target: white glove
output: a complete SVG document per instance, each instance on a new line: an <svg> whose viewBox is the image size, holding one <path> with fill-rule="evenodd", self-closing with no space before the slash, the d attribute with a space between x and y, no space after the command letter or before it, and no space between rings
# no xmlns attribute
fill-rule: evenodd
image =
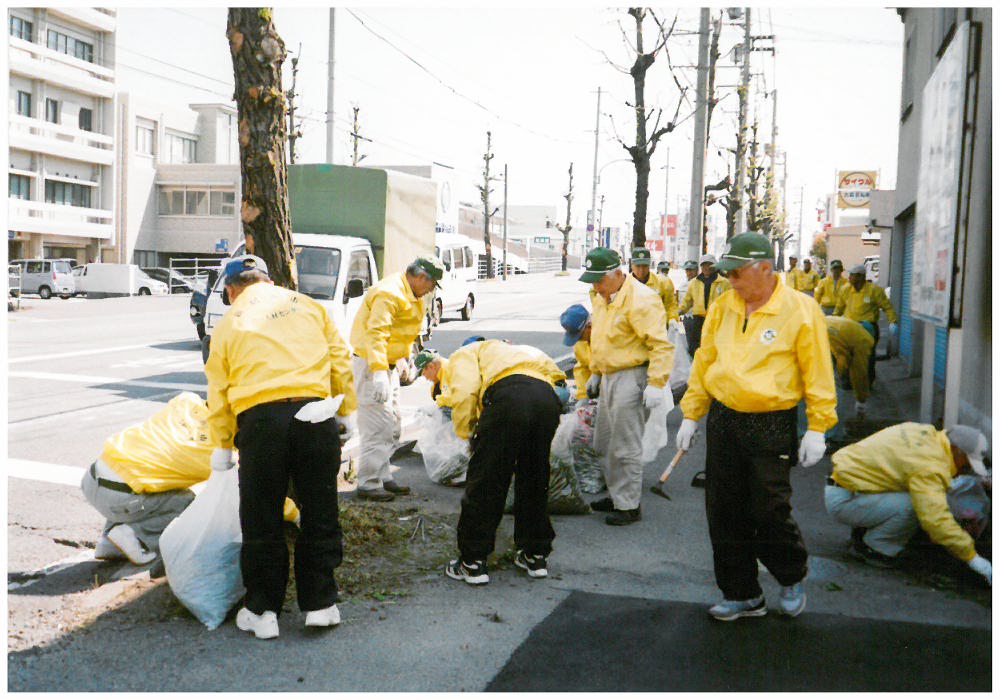
<svg viewBox="0 0 1000 700"><path fill-rule="evenodd" d="M336 397L331 397L318 401L311 402L302 407L294 416L298 420L303 422L320 423L333 418L343 400L343 394Z"/></svg>
<svg viewBox="0 0 1000 700"><path fill-rule="evenodd" d="M210 462L212 470L223 472L232 468L235 464L233 457L233 450L228 448L215 448L212 453Z"/></svg>
<svg viewBox="0 0 1000 700"><path fill-rule="evenodd" d="M340 440L341 446L357 434L357 414L356 412L346 416L338 416L338 422L343 428L343 432L340 433Z"/></svg>
<svg viewBox="0 0 1000 700"><path fill-rule="evenodd" d="M894 336L898 335L898 324L896 323L890 323L888 329L889 327L889 332Z"/></svg>
<svg viewBox="0 0 1000 700"><path fill-rule="evenodd" d="M698 429L697 422L689 419L685 418L677 432L676 439L676 445L678 449L686 451L690 449Z"/></svg>
<svg viewBox="0 0 1000 700"><path fill-rule="evenodd" d="M664 401L664 393L663 388L658 388L651 385L647 385L643 392L643 403L648 410L652 410L661 405Z"/></svg>
<svg viewBox="0 0 1000 700"><path fill-rule="evenodd" d="M386 403L389 399L391 391L391 385L389 371L380 371L373 374L373 398L376 403Z"/></svg>
<svg viewBox="0 0 1000 700"><path fill-rule="evenodd" d="M589 379L586 386L586 391L588 398L598 398L600 391L601 379L602 379L601 375L592 375Z"/></svg>
<svg viewBox="0 0 1000 700"><path fill-rule="evenodd" d="M978 555L977 555L967 564L971 569L985 578L988 585L992 586L992 567L990 561Z"/></svg>
<svg viewBox="0 0 1000 700"><path fill-rule="evenodd" d="M668 330L680 333L682 327L680 323L676 320L672 319L668 323Z"/></svg>
<svg viewBox="0 0 1000 700"><path fill-rule="evenodd" d="M817 463L824 455L826 448L825 437L823 433L816 431L807 431L804 435L801 441L798 456L800 466L804 467L809 467Z"/></svg>

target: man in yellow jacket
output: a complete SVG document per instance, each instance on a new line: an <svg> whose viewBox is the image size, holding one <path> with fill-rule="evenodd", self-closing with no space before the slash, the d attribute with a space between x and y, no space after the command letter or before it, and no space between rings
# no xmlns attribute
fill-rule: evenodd
<svg viewBox="0 0 1000 700"><path fill-rule="evenodd" d="M797 291L800 290L802 270L798 266L798 257L794 255L789 255L789 267L785 274L785 282L786 286Z"/></svg>
<svg viewBox="0 0 1000 700"><path fill-rule="evenodd" d="M350 339L354 354L353 371L359 405L360 454L358 464L357 497L368 500L391 501L396 496L410 493L409 487L398 484L392 476L390 458L401 431L401 418L399 404L399 371L396 364L409 358L413 344L420 332L425 317L424 296L432 291L443 277L444 266L436 256L423 256L411 263L404 272L388 276L368 289L353 324Z"/></svg>
<svg viewBox="0 0 1000 700"><path fill-rule="evenodd" d="M880 337L879 322L880 310L885 313L889 324L890 336L896 336L898 332L898 316L892 304L881 287L866 280L866 271L864 265L860 264L851 268L849 276L850 283L838 300L834 315L845 317L863 324L873 334L876 349ZM875 352L873 351L869 361L869 382L875 382Z"/></svg>
<svg viewBox="0 0 1000 700"><path fill-rule="evenodd" d="M803 259L803 268L798 277L798 291L801 291L811 297L814 297L814 292L820 280L820 276L816 270L812 269L812 264L809 258Z"/></svg>
<svg viewBox="0 0 1000 700"><path fill-rule="evenodd" d="M331 626L339 623L338 592L333 571L342 561L342 535L338 517L337 479L340 463L340 438L335 413L339 412L348 431L352 432L357 405L347 347L323 306L306 295L272 285L262 259L248 254L228 262L223 271L226 300L232 305L215 329L205 370L208 384L209 438L214 447L211 468L222 471L233 467L232 447L239 448L240 521L243 539L240 560L246 595L235 624L262 639L276 637L288 576L288 552L282 524L282 506L291 480L301 504L301 532L295 546L296 584L300 609L306 613L306 626Z"/></svg>
<svg viewBox="0 0 1000 700"><path fill-rule="evenodd" d="M728 280L720 275L715 267L716 259L711 253L701 256L700 263L700 273L690 281L679 310L682 315L690 313L690 317L685 319L685 329L689 355L693 359L695 353L700 344L701 332L708 309L716 299L731 288Z"/></svg>
<svg viewBox="0 0 1000 700"><path fill-rule="evenodd" d="M496 529L500 522L510 482L514 476L515 564L533 578L547 577L547 561L555 534L547 513L550 447L563 405L555 390L556 384L565 383L566 376L546 354L531 346L510 344L501 340L476 341L460 348L446 361L436 358L423 366L423 377L442 386L437 405L451 408L455 432L461 439L471 439L471 453L457 532L459 557L446 565L446 576L476 586L490 582L486 561L494 549Z"/></svg>
<svg viewBox="0 0 1000 700"><path fill-rule="evenodd" d="M591 348L590 343L592 328L590 313L581 304L574 304L565 310L560 318L560 323L564 330L563 345L573 346L576 363L573 372L574 380L576 387L575 400L582 400L587 398L587 385L592 373L590 368L591 360Z"/></svg>
<svg viewBox="0 0 1000 700"><path fill-rule="evenodd" d="M870 386L868 373L869 359L874 351L874 339L861 324L842 317L826 316L830 347L837 372L849 377L856 401L855 410L859 418L866 414L866 403L870 393Z"/></svg>
<svg viewBox="0 0 1000 700"><path fill-rule="evenodd" d="M677 298L673 284L669 277L651 272L651 252L645 248L634 248L632 252L632 257L630 263L632 276L658 293L663 304L668 323L679 319Z"/></svg>
<svg viewBox="0 0 1000 700"><path fill-rule="evenodd" d="M689 450L700 419L707 414L706 507L717 583L725 599L708 610L710 615L725 622L768 612L758 578L758 558L782 586L778 611L793 618L804 610L806 597L801 583L807 574L807 552L791 512L789 472L795 461L797 436L797 406L804 397L808 428L797 451L799 465L807 467L819 461L825 452L825 431L837 424L835 383L826 328L820 308L810 299L787 288L773 270L773 247L768 237L748 231L732 238L717 267L727 271L734 290L717 299L706 317L701 346L693 360L688 389L680 404L685 416L677 435L678 449Z"/></svg>
<svg viewBox="0 0 1000 700"><path fill-rule="evenodd" d="M587 396L599 399L594 447L605 459L605 475L610 496L590 504L595 510L607 512L606 521L609 525L627 525L641 520L640 501L643 469L641 443L647 411L673 401L668 382L673 362L674 347L667 339L665 311L657 294L621 269L621 259L615 251L605 248L595 248L588 253L580 280L591 284L592 326L590 340L592 376L588 379Z"/></svg>
<svg viewBox="0 0 1000 700"><path fill-rule="evenodd" d="M814 297L820 305L825 315L830 316L836 308L840 296L847 288L849 283L843 276L843 261L834 259L830 264L830 273L820 281L816 288Z"/></svg>
<svg viewBox="0 0 1000 700"><path fill-rule="evenodd" d="M184 392L170 400L168 404L142 423L128 428L107 439L98 458L85 473L81 483L84 498L107 520L94 554L96 559L126 558L136 565L147 564L156 557L161 533L195 498L189 487L207 480L212 473L211 462L213 446L209 439L207 402L191 392ZM283 511L285 521L298 522L299 511L292 501L286 498Z"/></svg>
<svg viewBox="0 0 1000 700"><path fill-rule="evenodd" d="M833 454L833 471L827 482L824 496L826 509L837 521L852 527L852 548L859 558L875 566L892 567L898 563L898 557L918 527L922 527L933 542L942 546L991 583L992 569L990 562L977 554L972 537L957 523L948 506L947 493L953 478L964 473L986 474L983 458L988 449L986 437L975 428L958 424L940 432L930 425L908 422L882 430Z"/></svg>

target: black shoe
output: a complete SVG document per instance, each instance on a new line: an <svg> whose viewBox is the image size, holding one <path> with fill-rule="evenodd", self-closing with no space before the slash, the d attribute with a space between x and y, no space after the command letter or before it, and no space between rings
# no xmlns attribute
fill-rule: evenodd
<svg viewBox="0 0 1000 700"><path fill-rule="evenodd" d="M545 555L528 555L522 550L517 550L514 560L514 564L518 567L525 570L531 578L543 578L547 577L547 561Z"/></svg>
<svg viewBox="0 0 1000 700"><path fill-rule="evenodd" d="M387 480L383 482L383 489L391 494L400 495L407 495L411 493L410 487L403 486L392 480Z"/></svg>
<svg viewBox="0 0 1000 700"><path fill-rule="evenodd" d="M888 569L897 568L899 565L899 558L885 555L873 549L863 542L852 542L852 553L855 558L860 560L869 565L879 568Z"/></svg>
<svg viewBox="0 0 1000 700"><path fill-rule="evenodd" d="M590 502L590 506L593 511L602 512L611 512L615 510L612 499L609 496L604 498Z"/></svg>
<svg viewBox="0 0 1000 700"><path fill-rule="evenodd" d="M365 500L385 502L394 500L395 496L383 488L367 489L358 488L356 494L356 498Z"/></svg>
<svg viewBox="0 0 1000 700"><path fill-rule="evenodd" d="M641 520L641 508L637 508L629 510L620 510L616 509L606 517L605 521L608 525L621 526L632 524Z"/></svg>
<svg viewBox="0 0 1000 700"><path fill-rule="evenodd" d="M468 563L460 559L450 561L446 566L445 571L447 576L456 580L461 580L471 585L484 585L489 583L489 578L487 568L484 561L478 560Z"/></svg>

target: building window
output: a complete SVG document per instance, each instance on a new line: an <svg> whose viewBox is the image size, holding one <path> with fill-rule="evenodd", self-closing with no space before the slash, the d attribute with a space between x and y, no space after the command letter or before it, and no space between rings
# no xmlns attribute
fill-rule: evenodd
<svg viewBox="0 0 1000 700"><path fill-rule="evenodd" d="M191 216L208 216L208 191L204 190L186 190L185 195L185 214Z"/></svg>
<svg viewBox="0 0 1000 700"><path fill-rule="evenodd" d="M92 63L94 62L93 53L93 45L62 33L52 30L48 30L47 37L47 46L51 49L74 57Z"/></svg>
<svg viewBox="0 0 1000 700"><path fill-rule="evenodd" d="M46 121L58 124L59 122L59 101L50 98L46 98Z"/></svg>
<svg viewBox="0 0 1000 700"><path fill-rule="evenodd" d="M79 184L68 183L60 181L45 180L45 202L88 208L91 208L91 187Z"/></svg>
<svg viewBox="0 0 1000 700"><path fill-rule="evenodd" d="M80 108L78 122L80 130L92 131L92 110L87 108Z"/></svg>
<svg viewBox="0 0 1000 700"><path fill-rule="evenodd" d="M137 153L148 155L155 155L154 147L155 133L154 128L141 125L137 125L136 130L136 145L135 149Z"/></svg>
<svg viewBox="0 0 1000 700"><path fill-rule="evenodd" d="M32 22L23 19L19 17L10 16L10 35L14 37L28 41L33 41L33 26Z"/></svg>
<svg viewBox="0 0 1000 700"><path fill-rule="evenodd" d="M933 45L937 50L937 56L941 56L945 51L950 42L955 30L957 19L957 7L943 7L941 8L935 8Z"/></svg>
<svg viewBox="0 0 1000 700"><path fill-rule="evenodd" d="M914 77L913 73L914 69L913 62L913 46L914 38L912 34L907 37L904 44L903 65L902 96L901 114L900 121L904 121L912 109L913 103L913 93L914 89L913 85Z"/></svg>
<svg viewBox="0 0 1000 700"><path fill-rule="evenodd" d="M166 163L191 163L196 162L196 145L197 143L195 139L174 134L166 133L166 148L162 155Z"/></svg>
<svg viewBox="0 0 1000 700"><path fill-rule="evenodd" d="M31 178L27 176L11 174L9 177L9 197L26 200L30 200L30 188Z"/></svg>
<svg viewBox="0 0 1000 700"><path fill-rule="evenodd" d="M217 188L186 188L182 186L160 186L158 197L158 214L162 216L192 216L233 217L235 210L235 193L233 189Z"/></svg>
<svg viewBox="0 0 1000 700"><path fill-rule="evenodd" d="M158 211L159 215L165 215L176 216L184 214L184 189L160 187L158 201Z"/></svg>
<svg viewBox="0 0 1000 700"><path fill-rule="evenodd" d="M16 110L17 114L28 117L32 116L31 94L23 91L17 91L16 106Z"/></svg>
<svg viewBox="0 0 1000 700"><path fill-rule="evenodd" d="M224 216L229 217L233 216L234 212L235 193L233 191L217 190L213 189L210 194L210 216Z"/></svg>

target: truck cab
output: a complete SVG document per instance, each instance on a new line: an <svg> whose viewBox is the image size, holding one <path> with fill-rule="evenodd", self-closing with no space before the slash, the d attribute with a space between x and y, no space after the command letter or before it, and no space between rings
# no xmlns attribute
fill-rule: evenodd
<svg viewBox="0 0 1000 700"><path fill-rule="evenodd" d="M476 303L475 289L478 278L478 268L477 257L473 252L466 237L456 234L438 234L436 238L435 253L444 264L445 270L441 288L437 290L434 309L436 318L441 319L446 315L457 314L464 320L470 320Z"/></svg>

